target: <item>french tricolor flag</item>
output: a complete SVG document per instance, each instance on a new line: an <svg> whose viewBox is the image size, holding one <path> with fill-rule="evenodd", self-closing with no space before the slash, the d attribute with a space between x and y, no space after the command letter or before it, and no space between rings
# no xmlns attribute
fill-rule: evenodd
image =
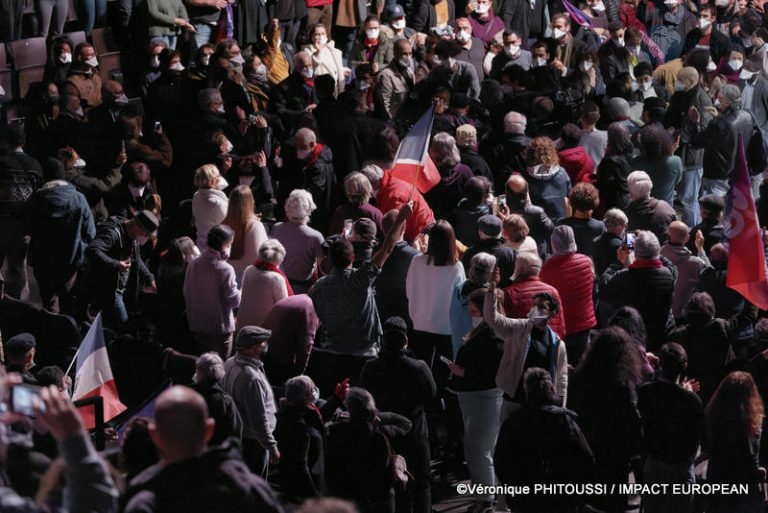
<svg viewBox="0 0 768 513"><path fill-rule="evenodd" d="M108 357L107 351L104 340L101 314L99 313L82 342L77 355L75 385L72 401L76 401L92 397L101 396L103 400L104 416L106 422L127 409L120 401ZM81 408L80 413L86 429L95 429L96 421L93 407Z"/></svg>
<svg viewBox="0 0 768 513"><path fill-rule="evenodd" d="M402 139L395 158L395 163L391 171L392 176L407 182L415 184L415 186L421 193L425 193L439 183L441 178L439 172L429 156L428 152L434 115L434 104L415 124L406 136Z"/></svg>

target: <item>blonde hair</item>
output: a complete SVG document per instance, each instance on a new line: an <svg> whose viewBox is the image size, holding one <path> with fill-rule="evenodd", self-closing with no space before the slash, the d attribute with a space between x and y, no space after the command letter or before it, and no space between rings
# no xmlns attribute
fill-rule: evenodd
<svg viewBox="0 0 768 513"><path fill-rule="evenodd" d="M194 176L194 185L199 188L211 188L216 178L220 177L220 173L217 167L212 164L206 164L196 169Z"/></svg>
<svg viewBox="0 0 768 513"><path fill-rule="evenodd" d="M234 232L234 238L231 250L231 258L236 260L242 257L245 252L244 241L246 232L253 222L259 220L255 214L255 203L251 189L245 185L238 185L230 194L227 213L225 218L222 223L230 227Z"/></svg>
<svg viewBox="0 0 768 513"><path fill-rule="evenodd" d="M355 205L359 206L365 203L370 199L372 191L371 183L365 175L359 172L352 172L344 180L344 188L345 194L349 202Z"/></svg>

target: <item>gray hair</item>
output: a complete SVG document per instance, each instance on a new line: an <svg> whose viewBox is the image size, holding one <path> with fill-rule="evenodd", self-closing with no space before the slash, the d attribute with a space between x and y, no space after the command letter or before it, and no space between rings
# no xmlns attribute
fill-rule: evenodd
<svg viewBox="0 0 768 513"><path fill-rule="evenodd" d="M197 360L196 365L195 382L199 384L216 383L220 383L223 378L225 373L223 359L215 352L208 352L202 354Z"/></svg>
<svg viewBox="0 0 768 513"><path fill-rule="evenodd" d="M308 221L311 214L317 207L313 200L312 195L307 191L303 189L295 189L290 194L285 203L285 210L287 218L291 221L300 223Z"/></svg>
<svg viewBox="0 0 768 513"><path fill-rule="evenodd" d="M220 92L218 88L206 88L199 91L197 98L197 102L198 108L202 111L209 111L211 106L215 101L223 99Z"/></svg>
<svg viewBox="0 0 768 513"><path fill-rule="evenodd" d="M628 191L635 199L642 199L650 197L650 194L653 187L653 183L649 175L644 171L638 171L640 170L631 172L627 178Z"/></svg>
<svg viewBox="0 0 768 513"><path fill-rule="evenodd" d="M661 249L659 241L656 235L650 231L642 230L637 232L637 235L635 241L635 250L634 248L635 256L639 259L655 259L659 257Z"/></svg>
<svg viewBox="0 0 768 513"><path fill-rule="evenodd" d="M517 253L515 264L515 275L516 279L538 276L541 270L542 262L538 256L528 252Z"/></svg>
<svg viewBox="0 0 768 513"><path fill-rule="evenodd" d="M376 188L381 182L383 178L384 172L382 168L376 165L372 164L368 164L361 169L360 172L362 174L368 179L372 186L372 187Z"/></svg>
<svg viewBox="0 0 768 513"><path fill-rule="evenodd" d="M472 257L468 274L468 280L473 283L479 285L484 285L488 283L489 277L495 266L497 260L495 256L484 252L480 252Z"/></svg>
<svg viewBox="0 0 768 513"><path fill-rule="evenodd" d="M317 139L314 131L308 128L301 128L294 134L294 139L297 143L300 142L302 146L307 146L312 143L316 142Z"/></svg>
<svg viewBox="0 0 768 513"><path fill-rule="evenodd" d="M434 159L435 166L448 165L452 167L461 162L461 156L454 137L449 134L444 132L439 132L432 139L430 150L434 150L439 154L438 158Z"/></svg>
<svg viewBox="0 0 768 513"><path fill-rule="evenodd" d="M628 224L628 218L624 212L620 209L616 208L612 208L607 211L604 216L603 220L605 225L607 229L611 229L617 227L626 227Z"/></svg>
<svg viewBox="0 0 768 513"><path fill-rule="evenodd" d="M526 116L517 112L511 111L504 116L503 123L503 128L505 133L523 135L527 126L527 120Z"/></svg>
<svg viewBox="0 0 768 513"><path fill-rule="evenodd" d="M263 261L270 264L277 265L281 264L286 254L286 250L279 240L275 239L268 239L260 245L258 252L259 252L259 258Z"/></svg>
<svg viewBox="0 0 768 513"><path fill-rule="evenodd" d="M737 108L739 108L741 104L741 91L736 85L730 84L725 84L720 86L719 92L724 98L730 102Z"/></svg>
<svg viewBox="0 0 768 513"><path fill-rule="evenodd" d="M307 403L309 399L313 396L313 392L315 388L315 384L312 379L304 375L300 375L288 379L285 384L285 401L290 404L297 405L302 405Z"/></svg>

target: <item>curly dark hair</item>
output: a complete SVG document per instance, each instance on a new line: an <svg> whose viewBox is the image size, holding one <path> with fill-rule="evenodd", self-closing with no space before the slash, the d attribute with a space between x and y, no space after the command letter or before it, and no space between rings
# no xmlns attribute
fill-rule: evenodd
<svg viewBox="0 0 768 513"><path fill-rule="evenodd" d="M584 182L580 182L574 186L569 196L570 203L574 210L582 212L587 212L596 209L600 203L599 198L599 192L595 186L590 183Z"/></svg>
<svg viewBox="0 0 768 513"><path fill-rule="evenodd" d="M610 327L601 330L589 345L577 370L577 374L609 384L624 386L633 386L639 383L641 374L641 360L635 344L629 334L620 327Z"/></svg>
<svg viewBox="0 0 768 513"><path fill-rule="evenodd" d="M739 371L731 373L725 377L716 390L706 409L706 416L710 448L713 453L718 448L723 451L735 450L734 441L740 446L747 443L748 438L760 432L764 413L764 406L753 377L749 373Z"/></svg>

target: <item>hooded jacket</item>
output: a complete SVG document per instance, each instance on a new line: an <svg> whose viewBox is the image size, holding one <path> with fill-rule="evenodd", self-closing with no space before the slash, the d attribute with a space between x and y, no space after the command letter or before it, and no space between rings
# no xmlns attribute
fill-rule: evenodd
<svg viewBox="0 0 768 513"><path fill-rule="evenodd" d="M31 197L27 206L27 231L31 236L29 251L29 263L34 268L41 267L79 266L84 263L86 246L94 239L96 232L93 215L84 195L77 191L74 185L61 180L55 180L47 183Z"/></svg>
<svg viewBox="0 0 768 513"><path fill-rule="evenodd" d="M532 203L543 208L548 217L555 219L559 219L565 217L565 209L563 199L568 196L571 190L571 181L566 171L559 165L545 170L540 164L528 169L525 177L528 182L530 195Z"/></svg>

